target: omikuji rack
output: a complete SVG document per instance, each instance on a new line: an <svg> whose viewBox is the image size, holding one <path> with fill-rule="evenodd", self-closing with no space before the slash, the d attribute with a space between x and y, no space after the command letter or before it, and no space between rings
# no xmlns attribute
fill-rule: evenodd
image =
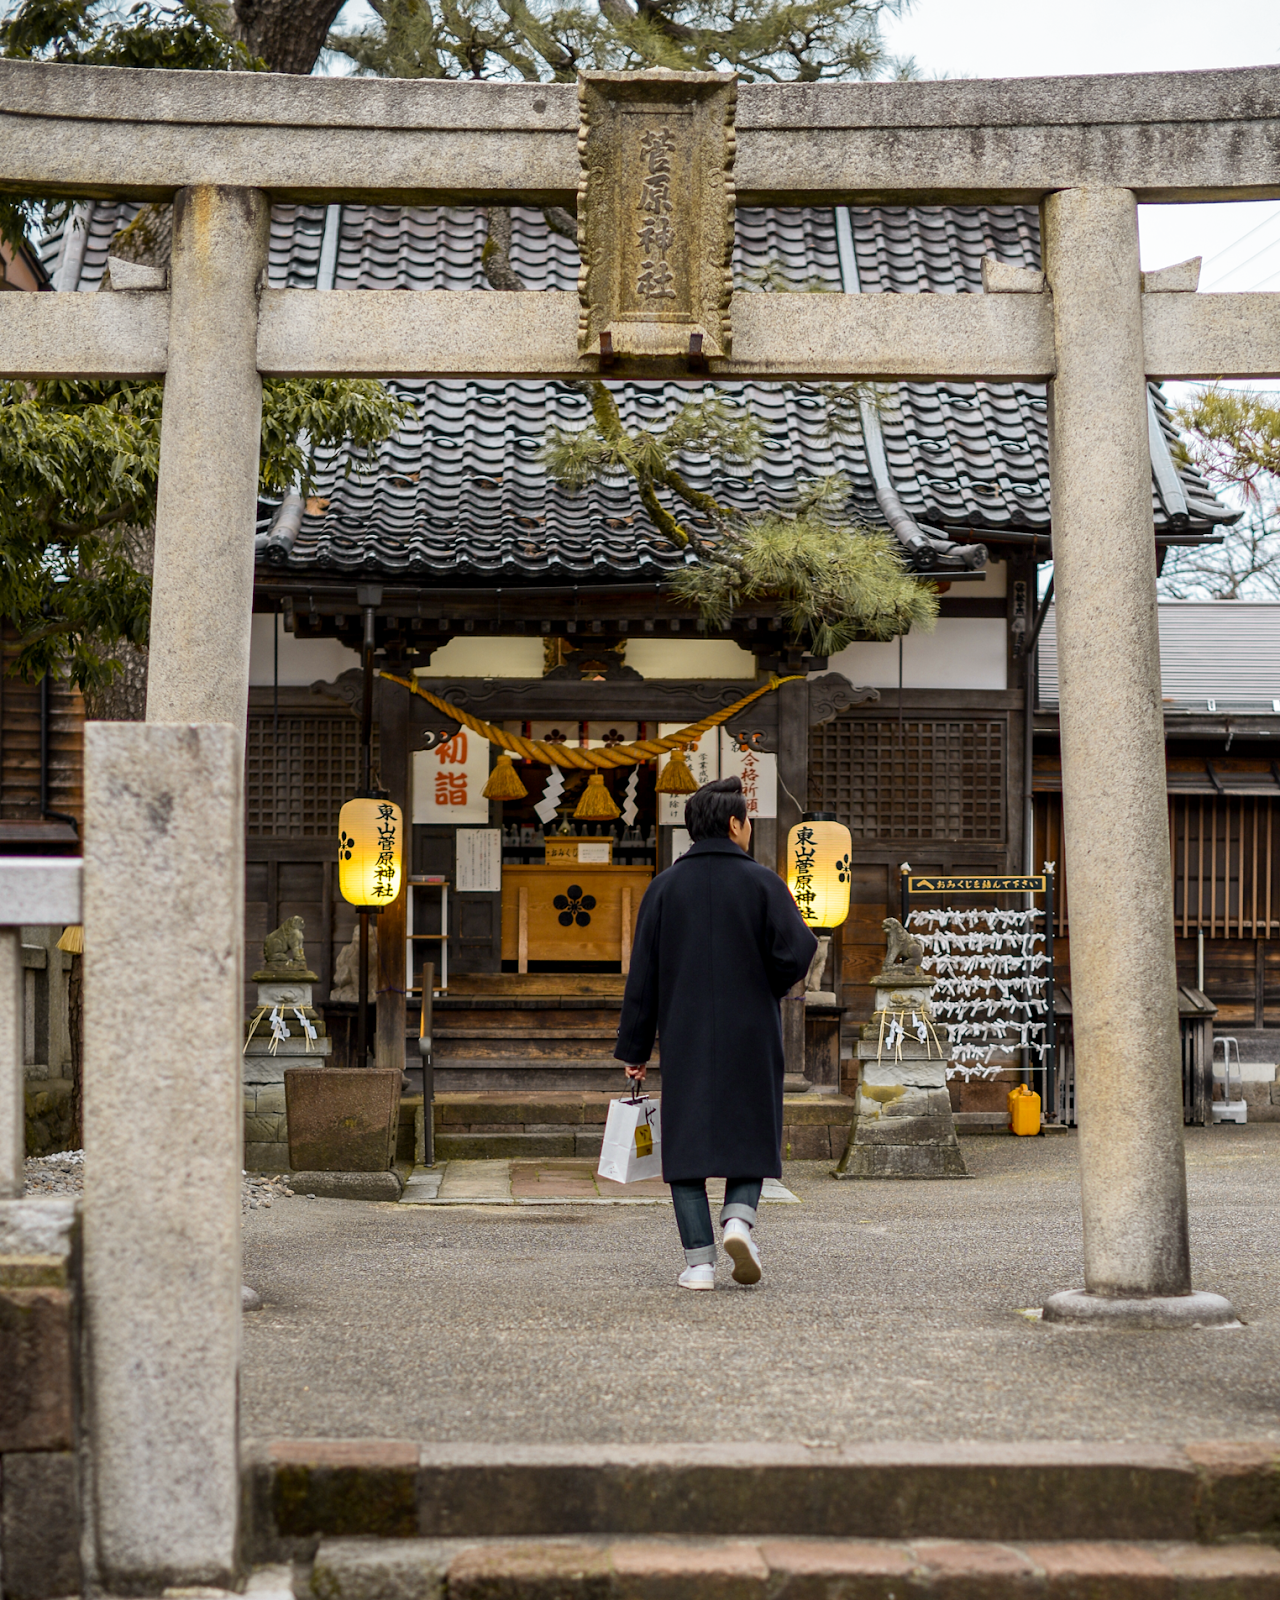
<svg viewBox="0 0 1280 1600"><path fill-rule="evenodd" d="M905 863L901 875L901 922L907 927L913 896L1025 894L1044 897L1044 952L1047 959L1045 987L1044 1046L1040 1066L1031 1066L1028 1058L1028 1071L1044 1073L1042 1107L1047 1116L1057 1106L1054 955L1054 864L1047 862L1041 875L958 876L912 875Z"/></svg>

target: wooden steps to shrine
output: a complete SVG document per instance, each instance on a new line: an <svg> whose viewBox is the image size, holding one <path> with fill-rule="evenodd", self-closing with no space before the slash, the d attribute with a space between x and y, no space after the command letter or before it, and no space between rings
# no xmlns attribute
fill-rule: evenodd
<svg viewBox="0 0 1280 1600"><path fill-rule="evenodd" d="M625 982L622 974L564 973L476 973L454 977L447 992L434 1001L434 1056L436 1093L597 1093L620 1088L622 1071L613 1055Z"/></svg>

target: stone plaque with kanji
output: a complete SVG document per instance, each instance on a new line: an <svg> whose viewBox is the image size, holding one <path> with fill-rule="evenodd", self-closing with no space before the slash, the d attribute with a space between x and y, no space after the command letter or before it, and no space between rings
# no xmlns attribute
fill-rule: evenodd
<svg viewBox="0 0 1280 1600"><path fill-rule="evenodd" d="M578 193L578 229L581 254L579 348L581 354L636 358L729 356L731 349L730 301L735 202L733 173L736 78L722 73L589 73L579 77L581 172Z"/></svg>

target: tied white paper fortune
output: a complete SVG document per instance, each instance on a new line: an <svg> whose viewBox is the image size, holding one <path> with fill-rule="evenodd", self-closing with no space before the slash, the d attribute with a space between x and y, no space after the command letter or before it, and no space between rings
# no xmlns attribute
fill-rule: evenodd
<svg viewBox="0 0 1280 1600"><path fill-rule="evenodd" d="M271 1012L269 1017L272 1033L270 1048L270 1053L274 1055L277 1051L279 1043L291 1036L287 1024L279 1007L274 1007Z"/></svg>
<svg viewBox="0 0 1280 1600"><path fill-rule="evenodd" d="M1034 925L1045 914L1039 908L1017 911L937 909L913 911L908 923L925 944L925 967L939 976L933 991L933 1010L950 1034L954 1076L992 1076L1008 1064L1011 1053L1026 1048L1044 1055L1046 1024L1032 1018L1045 1013L1048 958L1043 950L1044 936Z"/></svg>
<svg viewBox="0 0 1280 1600"><path fill-rule="evenodd" d="M625 787L625 797L621 813L623 822L629 827L634 823L638 815L638 806L636 797L638 785L639 769L633 766Z"/></svg>
<svg viewBox="0 0 1280 1600"><path fill-rule="evenodd" d="M558 766L551 766L543 796L533 809L536 815L546 828L555 819L558 804L564 792L565 783L562 771Z"/></svg>

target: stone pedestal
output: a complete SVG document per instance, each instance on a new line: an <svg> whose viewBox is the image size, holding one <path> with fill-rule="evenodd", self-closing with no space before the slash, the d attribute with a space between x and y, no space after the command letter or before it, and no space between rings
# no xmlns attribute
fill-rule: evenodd
<svg viewBox="0 0 1280 1600"><path fill-rule="evenodd" d="M312 1005L312 987L318 976L309 970L267 967L252 975L257 987L257 1003L244 1024L246 1039L242 1061L244 1100L244 1165L247 1170L287 1171L290 1167L284 1082L284 1072L287 1067L326 1065L333 1049L322 1018ZM277 1014L288 1035L276 1039L274 1052L272 1014ZM309 1039L303 1020L313 1028L317 1037Z"/></svg>
<svg viewBox="0 0 1280 1600"><path fill-rule="evenodd" d="M946 1080L948 1038L946 1029L934 1022L928 996L936 979L917 968L899 968L872 977L878 995L871 1020L862 1027L857 1048L861 1071L848 1143L834 1175L845 1178L968 1178L956 1135Z"/></svg>

